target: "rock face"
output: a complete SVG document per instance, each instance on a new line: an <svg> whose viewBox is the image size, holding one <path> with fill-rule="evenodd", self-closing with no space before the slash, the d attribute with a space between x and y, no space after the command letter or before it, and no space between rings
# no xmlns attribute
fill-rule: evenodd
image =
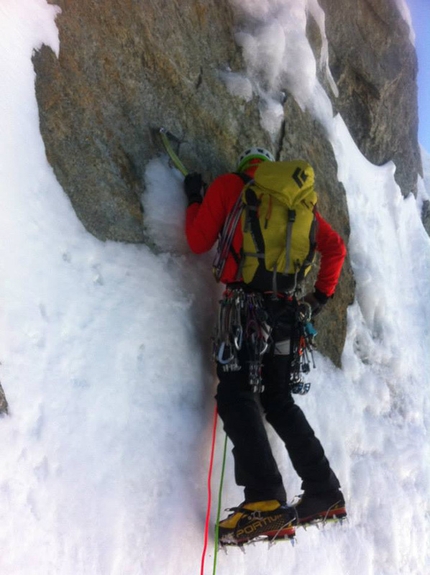
<svg viewBox="0 0 430 575"><path fill-rule="evenodd" d="M332 104L340 112L361 152L374 164L380 165L392 160L396 165L396 180L405 196L417 192L417 173L422 174L420 150L417 142L418 120L417 93L417 62L415 50L409 39L409 27L400 15L393 0L318 0L326 15L326 31L329 39L330 67L339 90L339 96Z"/></svg>
<svg viewBox="0 0 430 575"><path fill-rule="evenodd" d="M62 13L57 19L61 43L59 60L47 47L34 58L37 75L37 94L40 105L41 127L49 159L61 184L69 195L78 215L89 231L101 239L135 242L143 242L140 197L143 191L143 175L146 164L158 151L157 142L153 141L153 128L164 125L191 143L181 151L187 161L197 169L218 173L230 166L230 151L235 150L237 137L241 130L240 120L253 124L249 114L238 113L238 100L228 96L218 74L223 67L233 65L239 54L233 39L232 14L227 0L176 2L153 0L138 2L118 0L76 2L59 0ZM243 143L251 138L246 131L241 136Z"/></svg>
<svg viewBox="0 0 430 575"><path fill-rule="evenodd" d="M0 383L0 415L8 414L8 404L5 396L4 391Z"/></svg>
<svg viewBox="0 0 430 575"><path fill-rule="evenodd" d="M146 163L160 151L154 128L164 125L185 140L180 149L181 157L189 168L203 173L207 182L223 171L233 170L235 160L244 147L256 142L274 149L269 136L260 126L258 104L255 98L247 102L229 94L220 78L222 70L244 70L242 55L234 40L234 16L229 0L188 0L184 2L157 0L116 0L76 2L69 0L56 0L63 12L57 19L61 44L59 59L46 47L35 55L36 87L40 110L41 129L50 163L80 218L88 230L98 238L129 242L143 242L143 216L140 205ZM376 165L393 159L397 166L397 179L404 193L414 192L417 175L421 168L417 136L416 57L408 38L408 28L391 0L319 0L325 12L331 68L341 94L332 103L341 113L362 152ZM288 132L283 133L275 151L279 158L304 157L314 165L322 212L347 242L349 230L345 193L336 176L336 162L330 145L320 127L287 95L284 110ZM323 316L328 329L321 330L320 349L339 365L346 327L346 308L354 298L354 283L350 267L347 262L336 296ZM322 40L318 28L310 18L307 35L317 56Z"/></svg>

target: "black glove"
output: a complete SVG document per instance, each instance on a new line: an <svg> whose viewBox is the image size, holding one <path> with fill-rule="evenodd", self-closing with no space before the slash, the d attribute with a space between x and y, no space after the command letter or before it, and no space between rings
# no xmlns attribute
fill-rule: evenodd
<svg viewBox="0 0 430 575"><path fill-rule="evenodd" d="M309 304L311 308L312 312L312 317L314 317L320 313L327 302L330 298L315 288L314 292L310 292L304 296L303 300Z"/></svg>
<svg viewBox="0 0 430 575"><path fill-rule="evenodd" d="M188 206L194 203L202 203L202 192L204 185L201 174L197 173L190 173L185 177L184 182L184 191L188 199Z"/></svg>

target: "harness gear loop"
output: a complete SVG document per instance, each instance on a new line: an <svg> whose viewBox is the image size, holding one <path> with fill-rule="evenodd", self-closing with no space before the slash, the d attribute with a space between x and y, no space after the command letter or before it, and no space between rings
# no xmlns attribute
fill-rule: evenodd
<svg viewBox="0 0 430 575"><path fill-rule="evenodd" d="M274 354L277 342L275 329L283 324L291 325L289 339L289 360L288 382L293 393L304 394L309 391L311 384L304 381L305 376L315 364L313 352L317 332L311 323L312 309L307 302L299 301L295 295L291 296L284 293L273 294L247 291L241 287L227 287L219 304L219 310L216 328L213 338L213 358L224 371L238 371L243 369L238 355L245 346L250 386L254 392L262 392L264 388L262 378L263 356L270 350Z"/></svg>
<svg viewBox="0 0 430 575"><path fill-rule="evenodd" d="M246 345L249 361L249 381L254 391L262 391L262 379L261 375L262 363L262 357L269 347L269 341L271 329L267 322L267 314L264 308L264 297L261 293L247 292L241 288L227 288L222 299L219 303L219 310L216 328L213 338L213 357L222 367L226 371L237 371L241 369L239 354L242 348Z"/></svg>

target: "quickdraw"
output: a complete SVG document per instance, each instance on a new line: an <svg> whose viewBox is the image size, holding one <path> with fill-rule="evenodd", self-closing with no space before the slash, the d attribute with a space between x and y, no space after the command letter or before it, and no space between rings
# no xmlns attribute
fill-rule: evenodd
<svg viewBox="0 0 430 575"><path fill-rule="evenodd" d="M249 382L255 392L263 391L261 375L262 357L268 348L271 329L267 323L267 314L264 309L264 303L262 294L256 293L248 293L241 289L227 289L219 303L219 313L215 333L213 339L213 357L222 367L226 371L239 371L241 368L238 355L243 346L247 346L249 366Z"/></svg>
<svg viewBox="0 0 430 575"><path fill-rule="evenodd" d="M315 348L315 338L318 333L311 322L312 312L310 305L305 302L300 302L297 308L296 318L295 333L293 340L292 357L290 371L290 385L292 393L304 395L310 391L311 383L305 382L304 378L310 371L312 362L312 367L316 368L313 352Z"/></svg>

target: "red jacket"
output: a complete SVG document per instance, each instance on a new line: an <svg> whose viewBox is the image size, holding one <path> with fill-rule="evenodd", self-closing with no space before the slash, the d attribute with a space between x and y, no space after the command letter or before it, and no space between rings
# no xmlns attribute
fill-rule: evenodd
<svg viewBox="0 0 430 575"><path fill-rule="evenodd" d="M197 254L210 250L216 242L227 217L243 188L243 180L236 174L228 173L217 177L209 187L201 204L193 203L187 208L186 217L186 237L191 250ZM321 255L320 267L315 287L319 291L328 297L334 294L346 254L346 249L342 239L317 212L316 217L318 223L316 239L316 249ZM232 255L228 255L221 280L224 283L234 282L237 269L237 265ZM239 225L233 239L233 250L239 254L242 243L242 231ZM246 173L252 176L255 168Z"/></svg>

